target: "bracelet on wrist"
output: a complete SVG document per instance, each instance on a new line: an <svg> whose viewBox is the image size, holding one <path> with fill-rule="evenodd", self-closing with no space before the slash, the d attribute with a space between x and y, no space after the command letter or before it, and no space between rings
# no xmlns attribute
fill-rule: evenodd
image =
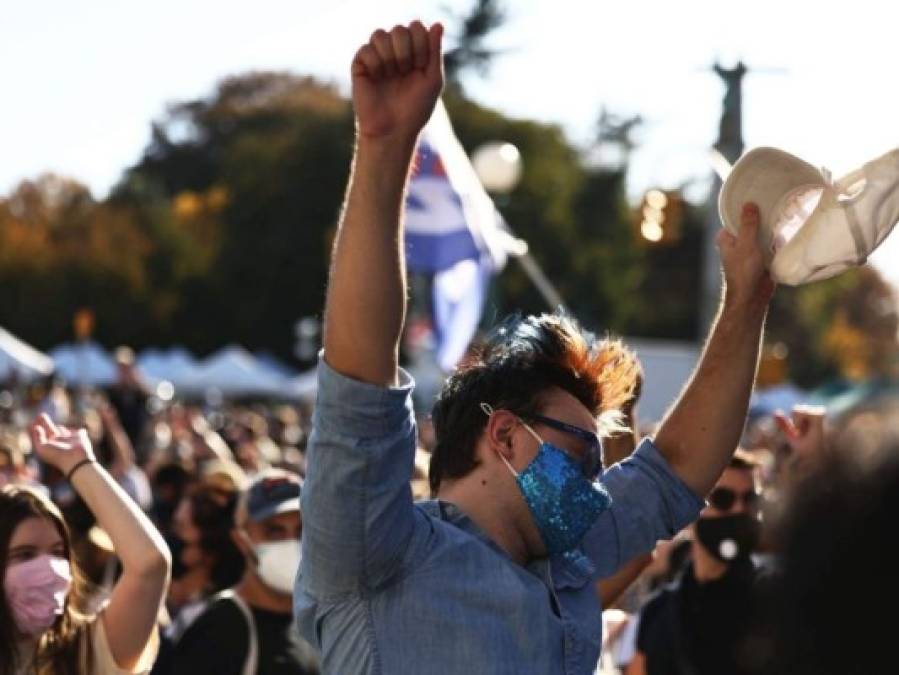
<svg viewBox="0 0 899 675"><path fill-rule="evenodd" d="M75 464L69 471L66 475L66 481L71 482L73 475L82 467L88 464L92 464L96 463L96 460L89 458L84 458Z"/></svg>

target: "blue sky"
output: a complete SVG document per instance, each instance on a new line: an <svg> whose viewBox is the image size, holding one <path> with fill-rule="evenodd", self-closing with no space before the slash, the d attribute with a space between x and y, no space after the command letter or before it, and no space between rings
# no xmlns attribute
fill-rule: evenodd
<svg viewBox="0 0 899 675"><path fill-rule="evenodd" d="M727 1L605 3L571 0L508 0L509 20L492 41L504 51L487 78L467 81L470 95L511 115L556 122L579 144L588 142L602 105L617 113L640 113L646 120L629 176L629 192L635 196L650 186L674 187L692 180L698 193L708 175L707 149L715 138L723 88L708 68L717 59L730 66L739 58L760 71L749 75L744 88L746 145L775 145L841 174L898 145L899 87L895 87L897 62L894 11L873 0L859 0L836 11L814 2L757 0L749 4ZM0 131L0 195L24 178L49 170L79 178L102 197L126 166L136 161L149 137L150 122L164 113L167 103L207 94L221 76L256 68L289 69L330 79L346 90L349 59L372 29L419 17L427 21L446 18L445 5L464 13L470 2L411 0L256 0L252 3L202 0L158 0L150 2L9 0L4 5L4 39L0 44L0 75L6 97ZM893 237L875 258L892 279L899 280L899 238Z"/></svg>

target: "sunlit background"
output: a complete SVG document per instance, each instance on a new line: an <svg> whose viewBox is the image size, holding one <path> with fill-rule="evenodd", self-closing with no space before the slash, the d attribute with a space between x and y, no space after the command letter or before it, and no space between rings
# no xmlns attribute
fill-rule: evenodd
<svg viewBox="0 0 899 675"><path fill-rule="evenodd" d="M510 117L558 125L588 164L626 171L624 194L635 212L670 196L683 197L701 215L713 181L709 150L717 138L725 86L712 65L731 67L741 61L750 69L743 82L743 136L747 147L773 144L840 175L896 146L895 30L881 3L865 0L853 4L850 11L824 11L818 3L763 0L750 4L729 1L593 3L570 0L519 0L502 4L503 21L484 41L492 55L484 72L468 68L461 78L467 98ZM91 3L19 2L6 4L0 56L7 102L0 127L0 194L11 192L21 181L51 172L85 183L97 201L105 198L127 168L138 163L149 142L152 122L163 119L171 103L212 96L221 78L254 70L290 71L333 83L348 96L348 65L353 52L374 28L418 18L443 21L448 27L448 47L454 46L463 19L475 3L422 0L334 0L327 2L258 0L254 3L186 2L125 3L97 0ZM872 259L885 278L899 282L899 238L893 236ZM603 140L599 122L604 110L607 120L631 122L627 148ZM650 243L669 235L638 216L636 232Z"/></svg>
<svg viewBox="0 0 899 675"><path fill-rule="evenodd" d="M691 181L704 182L709 170L705 150L714 142L722 92L720 82L710 69L715 60L729 66L741 58L751 70L745 81L744 117L747 146L776 145L841 174L894 146L896 139L895 35L882 4L869 0L853 3L851 12L827 12L814 2L666 2L588 3L565 0L520 0L506 4L507 19L488 41L499 52L485 77L466 76L466 85L474 99L511 115L561 123L573 139L587 145L593 136L600 109L644 117L629 176L633 193L653 184L672 187ZM332 80L347 90L348 58L373 29L418 17L451 23L452 13L465 14L471 3L423 0L299 2L260 0L251 5L208 1L131 3L97 0L91 3L11 2L4 7L3 83L10 100L0 126L0 147L6 160L0 168L0 188L47 169L77 176L102 197L124 167L135 161L148 138L149 123L163 112L167 103L208 93L221 76L251 69L288 69Z"/></svg>

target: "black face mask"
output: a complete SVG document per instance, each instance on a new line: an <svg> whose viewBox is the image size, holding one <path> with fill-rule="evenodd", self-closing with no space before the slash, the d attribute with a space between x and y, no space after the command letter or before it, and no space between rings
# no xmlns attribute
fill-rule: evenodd
<svg viewBox="0 0 899 675"><path fill-rule="evenodd" d="M735 515L716 518L701 518L696 523L696 535L703 548L720 561L726 563L748 559L758 542L760 535L760 524L757 519L746 514Z"/></svg>
<svg viewBox="0 0 899 675"><path fill-rule="evenodd" d="M162 531L168 530L171 526L175 511L179 502L170 502L156 498L154 499L153 514L157 524Z"/></svg>

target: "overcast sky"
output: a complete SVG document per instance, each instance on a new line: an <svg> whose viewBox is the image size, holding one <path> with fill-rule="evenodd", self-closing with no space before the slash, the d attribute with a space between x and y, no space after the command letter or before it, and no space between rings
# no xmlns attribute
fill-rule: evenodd
<svg viewBox="0 0 899 675"><path fill-rule="evenodd" d="M508 114L560 123L575 143L588 143L601 107L646 118L628 180L632 196L651 186L674 187L691 182L699 194L709 174L707 150L716 137L723 87L709 68L716 59L729 66L741 58L752 70L744 86L744 135L748 146L775 145L841 175L899 144L896 28L885 3L859 0L836 11L814 2L781 0L669 2L632 0L613 4L578 0L508 0L508 21L491 43L504 51L486 78L470 78L466 86L473 97ZM252 69L288 69L332 80L346 91L349 59L372 29L419 17L426 21L449 19L444 6L464 14L470 0L256 0L252 3L203 0L157 0L153 2L12 0L4 5L0 65L5 102L0 127L0 195L23 179L49 170L76 177L102 197L148 142L150 122L164 114L167 103L208 94L221 76ZM899 238L896 234L879 252L880 268L899 281Z"/></svg>

